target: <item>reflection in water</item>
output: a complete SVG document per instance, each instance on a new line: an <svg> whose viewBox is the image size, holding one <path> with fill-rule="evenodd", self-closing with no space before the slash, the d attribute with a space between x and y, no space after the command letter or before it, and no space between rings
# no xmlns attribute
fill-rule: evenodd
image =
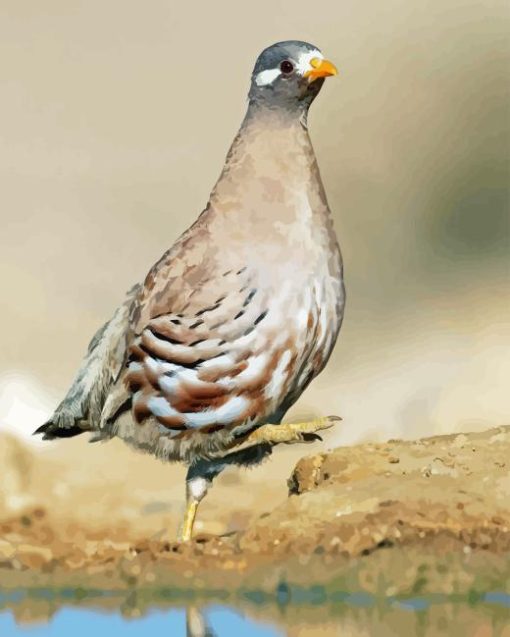
<svg viewBox="0 0 510 637"><path fill-rule="evenodd" d="M187 609L179 608L153 611L139 618L127 618L116 612L105 612L97 609L65 608L59 610L50 618L41 616L41 607L35 609L35 615L30 615L29 607L25 605L23 618L10 612L0 612L0 637L19 637L23 635L27 637L84 637L110 635L116 636L121 634L125 637L142 635L173 637L241 637L284 637L286 633L281 629L244 616L240 611L218 606L208 607L204 610L193 607Z"/></svg>
<svg viewBox="0 0 510 637"><path fill-rule="evenodd" d="M132 591L127 594L120 591L90 592L67 590L57 591L39 590L0 593L0 636L5 637L24 635L28 637L53 637L118 635L140 635L182 637L299 637L337 637L341 634L350 637L368 637L372 635L399 635L427 637L491 637L503 634L510 617L510 596L500 591L454 601L443 596L400 599L380 599L352 594L335 594L336 602L321 603L306 601L298 603L277 603L275 599L253 594L239 594L236 607L189 600L187 606L175 591Z"/></svg>
<svg viewBox="0 0 510 637"><path fill-rule="evenodd" d="M198 608L193 606L189 606L186 611L186 637L218 637L208 624L205 614Z"/></svg>

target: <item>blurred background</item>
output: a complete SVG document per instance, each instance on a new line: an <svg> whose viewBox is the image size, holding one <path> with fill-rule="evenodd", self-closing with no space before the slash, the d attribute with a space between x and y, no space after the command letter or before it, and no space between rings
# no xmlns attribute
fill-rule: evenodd
<svg viewBox="0 0 510 637"><path fill-rule="evenodd" d="M46 0L43 4L3 0L0 7L0 130L1 290L0 423L4 466L13 468L4 505L14 509L51 492L54 502L85 488L95 497L116 486L134 497L133 476L138 476L136 501L122 504L124 512L171 512L173 480L180 470L131 453L118 442L89 447L84 439L28 447L28 434L46 418L66 392L92 334L111 314L128 290L202 211L244 113L251 68L261 49L280 39L304 39L317 45L340 68L340 78L328 81L310 113L310 128L344 255L348 301L341 337L328 368L312 385L288 417L332 412L344 417L341 427L327 438L327 446L394 437L415 437L508 424L510 363L510 214L509 205L510 125L510 9L506 0L355 1L285 2L262 0L249 5L221 0L205 3ZM263 472L221 478L227 483L250 479L261 488L272 474L284 498L284 480L301 449L282 452ZM212 491L209 520L226 492ZM181 502L182 482L175 480L175 501ZM246 501L247 516L254 503Z"/></svg>

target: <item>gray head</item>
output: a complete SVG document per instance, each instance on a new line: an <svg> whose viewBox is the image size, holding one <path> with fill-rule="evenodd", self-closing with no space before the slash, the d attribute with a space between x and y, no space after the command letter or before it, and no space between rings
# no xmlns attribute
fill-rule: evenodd
<svg viewBox="0 0 510 637"><path fill-rule="evenodd" d="M306 111L322 86L325 77L338 74L335 66L325 58L318 48L308 43L299 41L285 41L274 44L262 51L257 60L253 71L249 98L251 104L263 105L273 109L281 108L299 113Z"/></svg>

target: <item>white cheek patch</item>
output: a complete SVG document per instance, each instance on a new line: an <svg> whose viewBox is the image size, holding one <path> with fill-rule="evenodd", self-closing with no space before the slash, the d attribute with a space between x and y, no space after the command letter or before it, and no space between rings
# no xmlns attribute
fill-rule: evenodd
<svg viewBox="0 0 510 637"><path fill-rule="evenodd" d="M259 72L255 78L255 83L256 81L257 86L266 86L273 83L275 79L281 75L281 72L279 68L270 69Z"/></svg>
<svg viewBox="0 0 510 637"><path fill-rule="evenodd" d="M300 54L296 66L296 70L303 76L307 71L311 71L312 67L310 63L313 58L325 59L323 55L319 50L315 49L315 50L308 52Z"/></svg>

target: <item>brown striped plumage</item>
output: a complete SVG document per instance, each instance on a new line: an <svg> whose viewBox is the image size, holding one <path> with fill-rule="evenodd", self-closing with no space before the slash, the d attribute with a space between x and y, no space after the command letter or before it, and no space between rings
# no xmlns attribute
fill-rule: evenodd
<svg viewBox="0 0 510 637"><path fill-rule="evenodd" d="M216 476L236 442L266 423L277 424L313 378L323 369L333 348L342 320L344 298L341 258L319 172L306 127L306 113L323 80L310 81L301 69L318 51L303 43L283 43L264 52L255 67L248 113L228 155L226 165L201 216L149 272L143 285L135 287L114 317L94 339L73 386L49 423L39 429L49 438L93 430L95 439L119 436L133 446L171 460L181 460L196 468L200 462L208 463L200 475ZM269 64L283 56L295 60L296 71L292 79L273 79L274 86L267 84L275 69L260 66L262 57Z"/></svg>

